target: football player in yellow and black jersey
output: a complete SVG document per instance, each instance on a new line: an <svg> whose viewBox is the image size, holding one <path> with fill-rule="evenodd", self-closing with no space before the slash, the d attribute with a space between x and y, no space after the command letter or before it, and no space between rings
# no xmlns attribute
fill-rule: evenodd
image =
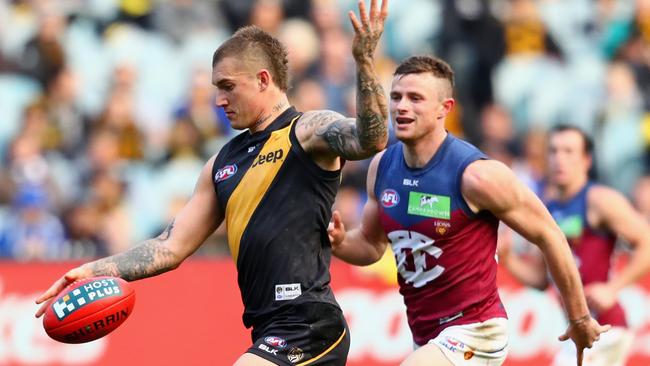
<svg viewBox="0 0 650 366"><path fill-rule="evenodd" d="M333 201L339 185L342 161L364 159L383 149L387 142L387 100L376 75L373 56L387 16L387 0L378 7L377 0L372 0L368 13L362 0L359 4L359 19L351 11L349 15L355 32L352 49L357 69L357 118L346 118L332 111L309 111L302 113L290 106L286 94L288 86L286 49L274 38L256 27L246 27L239 30L214 52L212 80L217 89L216 104L223 108L235 129L245 130L206 163L191 199L162 234L122 253L85 264L68 272L36 300L44 304L35 315L42 315L49 301L72 281L93 276L108 275L134 280L156 275L175 268L198 248L207 237L225 220L231 254L237 266L239 287L245 308L243 320L246 327L252 327L252 346L236 361L235 365L345 365L350 340L345 320L329 286L331 249L327 232Z"/></svg>

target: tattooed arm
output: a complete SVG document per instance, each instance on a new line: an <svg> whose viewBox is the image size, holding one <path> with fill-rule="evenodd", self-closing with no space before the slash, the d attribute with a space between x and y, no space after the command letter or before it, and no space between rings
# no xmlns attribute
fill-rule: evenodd
<svg viewBox="0 0 650 366"><path fill-rule="evenodd" d="M357 81L357 95L356 99L357 117L347 119L335 112L329 111L314 111L306 112L299 120L296 127L296 133L302 147L314 157L318 153L328 155L330 160L334 157L339 156L349 160L358 160L367 158L384 149L388 138L388 130L387 126L388 116L387 99L378 79L374 66L374 51L383 30L383 25L387 15L388 0L383 0L381 10L377 10L377 0L371 0L370 19L366 12L364 3L360 2L359 8L361 23L351 11L350 18L355 31L352 51L356 63ZM323 166L324 161L316 161Z"/></svg>
<svg viewBox="0 0 650 366"><path fill-rule="evenodd" d="M191 255L218 226L223 220L211 181L212 167L215 156L204 166L195 188L193 195L176 217L158 237L146 241L130 249L118 254L85 264L71 270L58 280L44 293L36 300L37 304L44 303L35 315L40 317L44 312L51 299L72 282L85 278L104 275L109 276L120 277L128 281L136 280L157 275L178 267L184 259Z"/></svg>

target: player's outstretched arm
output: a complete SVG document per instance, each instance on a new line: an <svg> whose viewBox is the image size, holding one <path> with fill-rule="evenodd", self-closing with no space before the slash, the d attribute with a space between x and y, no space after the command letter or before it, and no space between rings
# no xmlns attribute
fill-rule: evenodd
<svg viewBox="0 0 650 366"><path fill-rule="evenodd" d="M345 228L341 222L338 212L334 212L332 221L328 229L329 238L332 245L332 253L337 257L349 263L362 266L374 263L381 259L385 251L388 244L388 239L381 226L379 220L379 207L375 195L373 194L378 162L383 154L382 152L373 158L368 171L367 185L368 199L363 210L361 224L359 228L346 232Z"/></svg>
<svg viewBox="0 0 650 366"><path fill-rule="evenodd" d="M650 272L650 226L646 221L632 206L622 194L608 187L602 186L596 186L589 191L588 198L588 204L589 210L595 213L597 227L603 227L625 240L634 250L629 263L617 274L605 283L594 283L586 286L585 291L589 307L598 312L606 311L616 303L620 290L642 278Z"/></svg>
<svg viewBox="0 0 650 366"><path fill-rule="evenodd" d="M58 280L44 293L36 300L37 304L44 303L35 315L39 317L43 314L50 300L71 283L80 279L97 276L109 276L120 277L128 281L136 280L157 275L178 267L183 260L193 253L218 226L223 218L219 211L215 193L211 181L211 173L214 157L203 168L193 194L189 201L176 217L158 237L143 242L130 249L118 254L87 263L71 270Z"/></svg>
<svg viewBox="0 0 650 366"><path fill-rule="evenodd" d="M474 211L488 210L514 230L539 247L543 254L548 267L561 294L570 324L567 330L560 340L571 339L576 344L578 365L582 364L582 355L584 348L590 348L599 338L600 333L607 331L609 326L602 326L590 316L578 271L571 252L565 237L543 204L530 189L526 188L504 164L491 160L479 160L469 165L462 176L462 192L465 199Z"/></svg>
<svg viewBox="0 0 650 366"><path fill-rule="evenodd" d="M357 118L346 118L338 113L330 111L307 111L299 120L296 129L297 135L304 149L308 152L315 152L325 154L331 157L339 156L349 160L361 160L369 157L385 148L388 138L388 114L387 99L376 72L374 64L374 53L384 27L384 22L388 14L388 0L383 0L380 10L377 5L377 0L371 0L370 15L366 11L364 0L359 2L360 22L352 11L348 13L355 32L352 51L356 63L357 81L356 109L357 113Z"/></svg>

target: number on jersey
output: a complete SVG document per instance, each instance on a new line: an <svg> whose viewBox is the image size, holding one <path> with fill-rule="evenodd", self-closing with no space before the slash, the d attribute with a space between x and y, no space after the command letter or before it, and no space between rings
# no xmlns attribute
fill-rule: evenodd
<svg viewBox="0 0 650 366"><path fill-rule="evenodd" d="M424 286L438 277L442 274L445 268L437 264L437 259L442 255L443 251L439 247L433 246L435 240L417 232L404 230L399 230L388 233L388 237L391 242L393 250L395 254L398 271L407 284L408 283L417 288Z"/></svg>

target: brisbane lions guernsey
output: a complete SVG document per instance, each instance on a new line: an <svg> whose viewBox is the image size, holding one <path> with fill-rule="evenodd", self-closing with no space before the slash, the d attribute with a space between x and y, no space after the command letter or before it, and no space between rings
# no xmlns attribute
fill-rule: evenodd
<svg viewBox="0 0 650 366"><path fill-rule="evenodd" d="M461 194L461 176L470 163L487 157L472 145L448 134L437 152L423 168L413 169L408 167L404 159L402 142L389 147L380 159L374 191L380 206L380 222L390 241L397 262L399 287L407 308L407 318L416 344L423 345L435 337L447 326L480 322L496 317L506 317L505 310L498 295L496 284L497 263L495 258L497 238L498 219L489 212L474 214L468 206Z"/></svg>
<svg viewBox="0 0 650 366"><path fill-rule="evenodd" d="M587 198L590 188L594 186L594 182L588 182L575 196L566 201L550 201L546 203L547 208L566 236L572 250L584 286L594 283L608 281L611 265L611 258L617 238L611 233L593 228L589 224L587 218ZM612 308L600 314L592 314L601 324L610 324L614 326L626 326L626 320L624 312L620 304L616 303Z"/></svg>
<svg viewBox="0 0 650 366"><path fill-rule="evenodd" d="M307 302L325 302L338 306L329 286L330 279L329 268L331 257L331 248L328 237L327 228L331 215L331 209L340 181L340 171L324 171L303 150L295 135L295 122L302 115L292 107L284 112L264 130L253 134L248 131L241 133L224 146L215 160L212 173L214 185L220 207L225 216L230 250L238 271L238 282L245 310L243 320L246 327L257 326L269 320L275 311L285 307Z"/></svg>

